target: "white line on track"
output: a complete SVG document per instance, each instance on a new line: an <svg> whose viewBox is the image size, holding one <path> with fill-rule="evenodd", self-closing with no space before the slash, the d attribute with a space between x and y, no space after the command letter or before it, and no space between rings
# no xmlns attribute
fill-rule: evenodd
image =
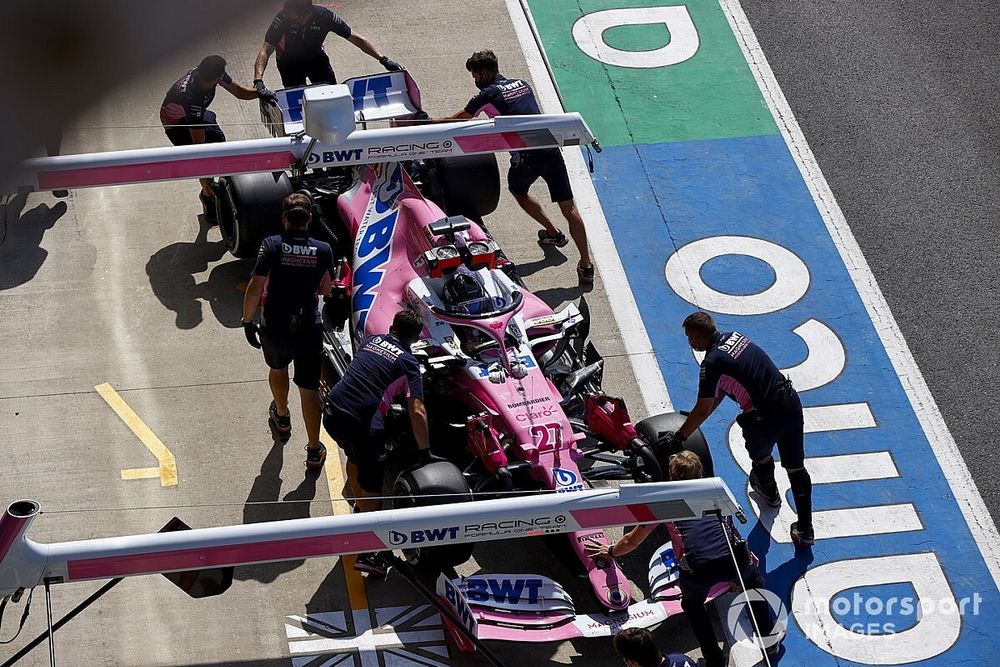
<svg viewBox="0 0 1000 667"><path fill-rule="evenodd" d="M574 149L563 152L573 186L575 200L586 223L591 250L602 280L638 385L644 401L647 415L654 415L673 409L659 366L616 247L582 154ZM528 16L518 0L505 0L517 36L531 74L540 105L545 113L561 113L565 111L535 38Z"/></svg>
<svg viewBox="0 0 1000 667"><path fill-rule="evenodd" d="M995 582L1000 586L1000 535L953 438L913 357L867 262L777 82L739 0L719 0L760 89L794 159L875 327L918 419L960 507Z"/></svg>

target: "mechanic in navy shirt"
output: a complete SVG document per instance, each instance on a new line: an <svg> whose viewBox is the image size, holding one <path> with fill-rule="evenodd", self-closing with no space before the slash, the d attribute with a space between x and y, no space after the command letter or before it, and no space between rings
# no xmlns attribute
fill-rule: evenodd
<svg viewBox="0 0 1000 667"><path fill-rule="evenodd" d="M568 224L570 233L581 255L577 270L581 284L593 284L594 270L589 254L586 228L575 204L567 170L560 149L550 148L525 151L514 151L511 155L511 165L508 174L508 188L524 211L545 228L537 233L540 246L564 247L568 242L565 236L550 220L541 205L529 192L530 186L540 178L547 184L552 203L557 203ZM480 91L462 110L449 117L433 122L445 122L470 119L480 113L493 117L499 115L531 115L541 113L530 84L521 79L505 77L499 73L496 55L490 50L476 52L467 60L466 67Z"/></svg>
<svg viewBox="0 0 1000 667"><path fill-rule="evenodd" d="M736 419L742 429L747 450L752 460L752 470L749 477L750 487L771 507L779 507L782 499L775 481L775 468L772 449L777 444L782 466L787 472L797 512L797 521L791 524L791 538L796 545L809 546L815 542L812 518L811 478L804 465L803 414L801 402L790 381L782 375L769 356L746 336L738 332L719 332L709 313L697 312L685 318L683 327L693 350L706 352L701 368L697 403L673 439L671 448L678 448L689 435L700 426L727 395L740 405L742 412Z"/></svg>
<svg viewBox="0 0 1000 667"><path fill-rule="evenodd" d="M294 363L294 382L299 389L303 418L308 438L306 468L315 469L322 466L327 452L319 440L321 409L319 392L322 346L322 334L319 295L329 294L332 285L333 253L328 243L310 238L307 228L311 219L312 201L306 194L295 193L282 200L284 233L266 238L263 242L245 294L242 323L248 342L256 348L262 348L265 361L269 368L269 384L273 398L269 408L269 421L280 436L286 439L292 431L288 404L289 384L288 365ZM253 322L260 303L263 307L260 327Z"/></svg>
<svg viewBox="0 0 1000 667"><path fill-rule="evenodd" d="M405 399L420 462L427 463L433 459L429 447L428 419L423 401L423 384L419 363L409 347L418 340L424 324L415 311L405 308L396 314L388 334L368 337L357 350L344 376L328 393L324 400L324 426L330 435L347 454L347 481L356 500L356 512L380 510L381 502L374 498L381 495L384 477L383 457L385 453L384 418L391 405L401 397ZM376 553L360 554L355 563L355 569L376 576L384 576L387 568Z"/></svg>
<svg viewBox="0 0 1000 667"><path fill-rule="evenodd" d="M282 11L276 15L267 31L255 63L254 72L254 84L257 89L265 89L262 78L271 54L277 51L277 64L283 87L305 86L307 77L312 84L337 84L335 73L323 48L327 34L333 33L349 41L365 53L375 59L389 71L401 71L402 67L379 52L365 37L353 32L347 23L334 12L324 7L314 7L311 0L284 0Z"/></svg>
<svg viewBox="0 0 1000 667"><path fill-rule="evenodd" d="M624 629L615 635L613 641L614 648L622 659L626 667L696 667L696 663L690 658L684 654L674 653L667 655L662 654L657 647L652 634L648 629L635 627Z"/></svg>
<svg viewBox="0 0 1000 667"><path fill-rule="evenodd" d="M248 100L258 98L273 99L273 93L266 91L259 93L254 89L239 85L225 72L226 62L221 56L214 55L204 58L198 66L191 69L174 83L167 92L160 108L160 119L168 139L176 146L227 141L225 135L217 123L216 115L207 109L215 97L217 86L221 85L228 92L239 99ZM206 219L211 222L216 221L216 208L210 179L200 179L202 190L200 197Z"/></svg>
<svg viewBox="0 0 1000 667"><path fill-rule="evenodd" d="M747 589L764 589L764 582L757 565L729 517L721 521L717 516L666 523L679 570L678 583L681 593L681 605L701 648L707 667L724 667L724 659L706 607L707 596L714 587L723 582L737 583L741 578ZM649 524L635 527L614 544L602 545L592 541L584 546L591 558L614 558L628 554L640 546L658 524ZM703 465L699 457L691 451L682 451L669 457L668 467L671 481L703 478ZM750 607L769 653L776 653L780 647L781 636L771 637L774 630L774 620L767 602L759 599L750 603ZM723 530L729 533L728 539Z"/></svg>

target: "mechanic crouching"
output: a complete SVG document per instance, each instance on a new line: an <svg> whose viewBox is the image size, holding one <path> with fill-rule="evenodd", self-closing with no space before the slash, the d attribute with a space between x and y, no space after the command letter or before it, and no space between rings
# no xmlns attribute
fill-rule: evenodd
<svg viewBox="0 0 1000 667"><path fill-rule="evenodd" d="M226 142L225 134L219 126L214 112L208 110L220 85L236 98L243 100L260 99L264 101L275 101L275 95L265 89L258 90L238 85L226 72L226 62L221 56L213 55L204 58L198 66L191 69L176 81L167 92L160 108L160 120L167 137L174 146L185 146L194 144ZM200 196L206 221L216 223L216 212L215 201L210 179L200 179L202 190Z"/></svg>
<svg viewBox="0 0 1000 667"><path fill-rule="evenodd" d="M292 429L288 404L289 384L288 365L294 362L294 381L299 389L303 419L308 437L306 462L307 469L319 469L325 461L326 450L319 440L321 413L319 386L321 370L322 334L319 295L329 294L332 286L333 253L328 243L310 238L307 228L311 219L312 201L306 194L295 193L282 200L284 233L266 238L261 246L244 299L242 324L249 344L262 351L269 370L269 384L273 399L269 408L269 422L281 438L287 440ZM254 323L258 305L264 302L260 326Z"/></svg>
<svg viewBox="0 0 1000 667"><path fill-rule="evenodd" d="M429 446L428 420L423 401L423 384L419 363L409 347L419 339L424 325L420 317L414 310L405 309L395 314L389 333L368 337L358 349L343 377L324 397L324 427L344 451L347 458L347 481L355 500L355 511L366 512L380 509L384 475L383 459L385 454L384 418L391 405L404 395L421 464L433 461ZM376 553L358 555L354 569L377 577L386 576L386 566Z"/></svg>
<svg viewBox="0 0 1000 667"><path fill-rule="evenodd" d="M728 582L734 586L741 578L747 589L764 589L764 581L746 543L733 525L731 516L721 521L717 516L666 523L674 553L679 565L679 583L682 607L701 648L707 667L723 667L725 662L706 607L707 595L717 584ZM640 546L658 524L636 526L613 545L604 545L591 542L584 547L591 558L615 558L626 555ZM749 603L749 607L770 656L779 652L781 636L773 637L774 623L767 601L757 600ZM671 480L701 479L704 473L701 459L694 452L682 451L669 457L668 467Z"/></svg>

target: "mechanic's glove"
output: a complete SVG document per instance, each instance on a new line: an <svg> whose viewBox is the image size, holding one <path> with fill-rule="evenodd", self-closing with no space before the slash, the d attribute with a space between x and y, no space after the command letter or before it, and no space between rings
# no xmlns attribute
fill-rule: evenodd
<svg viewBox="0 0 1000 667"><path fill-rule="evenodd" d="M417 460L420 465L427 465L434 462L446 461L447 459L434 455L429 448L427 449L418 449L417 454Z"/></svg>
<svg viewBox="0 0 1000 667"><path fill-rule="evenodd" d="M379 63L383 65L386 70L392 72L398 71L402 71L403 67L396 62L388 58L388 56L384 56L379 59Z"/></svg>
<svg viewBox="0 0 1000 667"><path fill-rule="evenodd" d="M258 337L259 333L259 327L255 322L251 321L249 322L243 321L242 324L247 342L253 347L257 349L261 349L261 344Z"/></svg>
<svg viewBox="0 0 1000 667"><path fill-rule="evenodd" d="M262 80L258 79L253 81L253 85L259 99L264 102L277 104L277 99L276 94L268 89Z"/></svg>
<svg viewBox="0 0 1000 667"><path fill-rule="evenodd" d="M668 454L674 454L683 450L683 445L686 439L679 431L675 431L665 442L666 447Z"/></svg>

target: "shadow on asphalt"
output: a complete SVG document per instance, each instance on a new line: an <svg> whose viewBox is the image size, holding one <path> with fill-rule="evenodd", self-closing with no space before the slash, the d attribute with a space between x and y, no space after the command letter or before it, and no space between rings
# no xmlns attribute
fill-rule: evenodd
<svg viewBox="0 0 1000 667"><path fill-rule="evenodd" d="M282 484L281 472L284 460L284 448L289 445L272 430L273 444L261 465L260 474L254 479L243 513L243 524L305 518L310 516L311 501L315 498L318 475L306 473L304 467L292 472L302 474L302 480L297 487L288 493L278 502ZM293 570L304 564L304 559L274 563L239 567L235 571L234 578L241 581L252 580L264 583L272 583L282 574Z"/></svg>
<svg viewBox="0 0 1000 667"><path fill-rule="evenodd" d="M0 290L10 289L24 284L32 280L47 258L48 252L41 245L45 232L52 228L68 209L66 201L60 201L51 207L46 204L40 204L26 212L24 210L27 200L27 194L20 194L12 198L0 211L0 283Z"/></svg>
<svg viewBox="0 0 1000 667"><path fill-rule="evenodd" d="M214 242L208 241L208 232L211 226L202 215L198 215L199 231L194 242L180 242L168 245L150 256L145 268L153 293L164 307L176 314L175 327L184 330L193 329L203 322L203 301L208 303L217 321L227 328L238 328L242 314L242 293L238 288L239 284L248 281L253 261L236 259L214 267L206 281L198 282L196 275L205 272L211 264L225 258L227 251L222 239Z"/></svg>

